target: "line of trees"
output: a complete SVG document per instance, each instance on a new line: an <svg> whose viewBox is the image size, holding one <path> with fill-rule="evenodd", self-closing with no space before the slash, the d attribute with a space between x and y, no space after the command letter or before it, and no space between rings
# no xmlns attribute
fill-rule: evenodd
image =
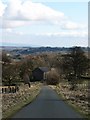
<svg viewBox="0 0 90 120"><path fill-rule="evenodd" d="M73 86L72 89L76 88L75 87L74 83L78 81L77 80L81 78L81 76L85 76L87 72L90 68L90 59L86 56L84 51L83 51L81 47L72 47L74 48L70 48L70 49L67 53L63 54L59 53L43 53L35 56L31 56L29 55L22 60L21 60L18 62L14 62L6 53L2 53L2 80L5 85L11 85L15 83L17 83L23 80L24 80L25 74L27 77L26 72L31 80L32 72L36 67L47 66L49 68L55 68L56 70L55 74L53 73L54 72L50 73L51 77L52 79L57 78L57 82L56 79L54 83L58 83L58 75L59 77L59 79L66 78L72 85ZM52 81L49 78L50 82ZM52 77L53 76L54 74L54 77ZM55 77L56 75L57 77Z"/></svg>
<svg viewBox="0 0 90 120"><path fill-rule="evenodd" d="M77 80L80 80L81 78L81 76L86 76L86 74L88 70L89 68L90 70L90 65L89 67L90 63L90 59L88 59L81 47L74 47L72 48L71 48L69 53L63 56L63 61L62 65L64 76L65 74L66 79L68 79L68 81L72 84L72 88L70 89L74 89L76 86Z"/></svg>
<svg viewBox="0 0 90 120"><path fill-rule="evenodd" d="M17 84L21 82L28 83L30 88L30 80L32 77L32 72L36 67L45 66L46 64L46 63L43 57L39 55L37 56L33 56L33 57L30 55L26 56L25 58L21 60L16 62L14 61L13 60L10 56L6 55L8 54L4 52L2 52L2 83L5 85L11 86L12 85Z"/></svg>
<svg viewBox="0 0 90 120"><path fill-rule="evenodd" d="M68 80L68 81L71 85L72 87L71 88L72 90L76 88L76 83L77 85L78 80L81 81L82 81L82 76L86 76L87 72L89 74L88 72L90 69L90 60L86 54L82 49L81 47L73 47L69 49L70 50L66 52L68 53L63 54L57 53L59 54L54 54L51 56L48 57L50 58L46 57L48 58L47 62L48 60L50 67L54 67L56 69L52 75L52 70L51 73L50 72L49 75L48 74L49 78L48 80L50 80L46 83L52 84L55 83L56 84L58 83L58 79L57 79L59 75L59 79L61 80L64 79ZM50 79L54 79L54 81L53 81ZM57 70L57 75L56 73ZM53 76L58 76L56 77Z"/></svg>

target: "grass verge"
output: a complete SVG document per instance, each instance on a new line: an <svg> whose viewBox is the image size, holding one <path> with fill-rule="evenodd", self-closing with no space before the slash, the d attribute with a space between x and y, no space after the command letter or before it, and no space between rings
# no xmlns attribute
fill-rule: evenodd
<svg viewBox="0 0 90 120"><path fill-rule="evenodd" d="M3 116L2 120L8 120L16 113L21 109L29 104L34 100L35 100L35 99L38 95L40 92L41 88L38 86L37 88L36 86L30 96L27 97L21 101L10 107L10 109L8 109L5 113L4 111Z"/></svg>
<svg viewBox="0 0 90 120"><path fill-rule="evenodd" d="M63 93L58 90L60 88L57 86L49 86L53 89L54 89L59 96L60 98L61 99L73 109L77 112L84 118L86 119L84 120L90 120L90 114L89 113L85 114L84 111L82 111L81 107L77 106L78 105L74 103L76 102L69 100L71 99L67 99L63 94Z"/></svg>

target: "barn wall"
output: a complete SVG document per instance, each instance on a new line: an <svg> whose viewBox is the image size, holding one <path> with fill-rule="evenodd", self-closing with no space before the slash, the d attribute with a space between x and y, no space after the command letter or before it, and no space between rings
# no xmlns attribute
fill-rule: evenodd
<svg viewBox="0 0 90 120"><path fill-rule="evenodd" d="M33 76L34 80L42 80L43 78L43 72L41 70L37 69L33 71Z"/></svg>

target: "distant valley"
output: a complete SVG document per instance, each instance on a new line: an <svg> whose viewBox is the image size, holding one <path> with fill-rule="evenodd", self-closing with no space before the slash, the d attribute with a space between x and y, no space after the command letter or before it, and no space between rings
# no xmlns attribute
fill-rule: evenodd
<svg viewBox="0 0 90 120"><path fill-rule="evenodd" d="M45 53L52 52L56 52L65 53L69 51L70 49L71 48L59 47L18 47L8 46L5 46L1 47L3 51L6 51L10 53L15 55L15 54L20 55L24 55L33 54L44 53L47 52ZM82 48L84 52L88 52L89 49L90 51L90 48L86 47L82 47Z"/></svg>

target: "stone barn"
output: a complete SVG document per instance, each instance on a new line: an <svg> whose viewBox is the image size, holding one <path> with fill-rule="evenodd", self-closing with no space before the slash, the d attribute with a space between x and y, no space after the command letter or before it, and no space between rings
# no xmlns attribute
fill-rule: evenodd
<svg viewBox="0 0 90 120"><path fill-rule="evenodd" d="M39 81L47 79L47 72L49 71L47 67L39 67L37 68L32 71L33 79L35 81Z"/></svg>

